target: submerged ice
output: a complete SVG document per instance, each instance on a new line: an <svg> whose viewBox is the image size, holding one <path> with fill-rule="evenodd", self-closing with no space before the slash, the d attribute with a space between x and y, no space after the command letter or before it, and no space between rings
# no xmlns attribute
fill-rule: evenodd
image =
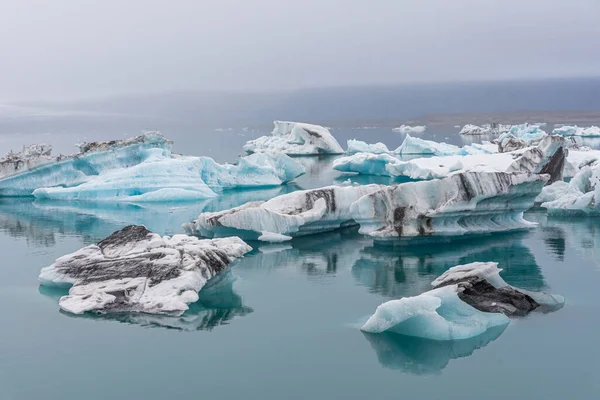
<svg viewBox="0 0 600 400"><path fill-rule="evenodd" d="M331 154L340 154L345 152L327 128L317 125L296 122L274 121L274 129L271 136L263 136L253 140L248 141L244 146L244 150L249 153L282 153L290 155L308 155Z"/></svg>
<svg viewBox="0 0 600 400"><path fill-rule="evenodd" d="M49 160L46 154L43 162L29 168L21 167L18 172L0 179L0 196L32 196L45 199L141 202L148 201L177 201L194 200L215 197L221 190L244 187L276 186L290 181L304 173L305 168L284 154L255 154L240 158L237 164L219 164L209 157L180 156L171 152L171 143L158 133L148 133L137 137L121 141L86 143L80 145L80 153L68 157L60 156Z"/></svg>
<svg viewBox="0 0 600 400"><path fill-rule="evenodd" d="M442 341L467 339L476 337L495 327L504 326L509 323L508 317L517 316L524 316L537 309L551 311L561 308L564 304L564 297L540 292L529 292L508 285L499 275L501 271L495 262L476 262L471 264L461 265L449 269L432 283L433 289L414 297L407 297L382 303L360 330L372 333L392 332L398 334Z"/></svg>
<svg viewBox="0 0 600 400"><path fill-rule="evenodd" d="M90 311L102 313L116 313L129 312L174 315L180 315L189 309L188 304L198 301L198 293L210 279L224 270L235 260L252 249L238 237L209 240L203 240L185 235L161 236L149 231L143 226L127 226L96 244L87 246L71 254L58 258L55 263L42 269L39 278L42 285L51 286L70 286L68 295L61 297L59 301L60 308L75 315Z"/></svg>

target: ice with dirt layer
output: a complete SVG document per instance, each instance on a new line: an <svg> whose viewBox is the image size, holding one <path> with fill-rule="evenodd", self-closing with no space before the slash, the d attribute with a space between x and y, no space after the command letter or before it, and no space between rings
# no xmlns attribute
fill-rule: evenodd
<svg viewBox="0 0 600 400"><path fill-rule="evenodd" d="M243 147L246 152L251 153L281 153L298 156L305 155L338 154L344 153L343 149L327 128L317 125L296 122L274 121L274 129L271 136L264 136L248 141Z"/></svg>
<svg viewBox="0 0 600 400"><path fill-rule="evenodd" d="M84 247L73 253L60 257L52 265L42 269L39 278L42 285L70 287L68 295L61 297L59 301L60 308L70 313L79 314L86 312L111 313L139 313L181 315L189 308L189 304L199 300L198 293L210 279L226 269L234 261L253 249L237 237L209 240L203 240L185 235L163 236L150 232L143 226L132 225L115 232L98 243Z"/></svg>
<svg viewBox="0 0 600 400"><path fill-rule="evenodd" d="M506 132L510 129L511 125L506 125L500 124L493 126L490 124L485 124L481 126L476 125L472 124L465 124L459 133L459 134L464 135L493 135L491 134L497 135L502 134Z"/></svg>
<svg viewBox="0 0 600 400"><path fill-rule="evenodd" d="M361 226L358 232L380 243L395 244L405 244L424 239L432 240L531 228L536 224L523 219L523 213L534 205L535 200L550 176L522 173L488 172L466 172L453 175L443 179L407 183L391 186L386 186L375 192L364 196L353 203L350 209L350 216Z"/></svg>
<svg viewBox="0 0 600 400"><path fill-rule="evenodd" d="M398 299L381 304L361 329L366 332L375 333L392 332L403 335L442 341L469 339L483 334L490 329L509 324L509 316L524 316L535 310L553 311L562 307L565 301L563 297L546 293L525 291L508 285L499 275L500 270L495 262L476 262L469 264L456 266L447 271L432 283L433 289L417 296Z"/></svg>

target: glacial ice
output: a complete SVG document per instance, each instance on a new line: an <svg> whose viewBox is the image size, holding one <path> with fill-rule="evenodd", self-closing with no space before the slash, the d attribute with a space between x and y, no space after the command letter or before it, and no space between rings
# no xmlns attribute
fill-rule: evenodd
<svg viewBox="0 0 600 400"><path fill-rule="evenodd" d="M390 151L385 144L380 142L373 144L369 144L363 141L358 140L354 139L347 140L347 147L346 154L366 153L379 154L390 153Z"/></svg>
<svg viewBox="0 0 600 400"><path fill-rule="evenodd" d="M350 205L362 196L380 190L381 185L367 185L363 186L331 186L317 189L298 191L276 197L267 201L250 202L238 207L225 211L203 213L199 215L198 219L183 226L187 233L208 237L223 237L235 235L247 240L260 240L277 242L298 236L329 231L352 224L352 216L350 212Z"/></svg>
<svg viewBox="0 0 600 400"><path fill-rule="evenodd" d="M507 316L523 316L539 308L545 311L551 311L561 308L564 304L564 297L555 295L525 291L509 286L499 275L500 270L495 262L477 262L458 266L450 269L432 283L433 289L414 297L407 297L382 303L361 329L366 332L377 333L388 332L434 340L463 340L481 335L492 328L507 325L510 321Z"/></svg>
<svg viewBox="0 0 600 400"><path fill-rule="evenodd" d="M523 219L523 212L533 206L535 199L548 179L548 175L536 175L517 173L491 172L466 172L449 176L445 179L419 182L411 182L393 186L386 186L355 201L350 208L351 217L360 225L359 233L379 242L396 244L415 239L427 239L474 234L481 234L528 228L536 225Z"/></svg>
<svg viewBox="0 0 600 400"><path fill-rule="evenodd" d="M593 167L585 166L568 182L558 181L544 188L536 200L542 203L541 206L547 209L549 215L579 215L600 216L600 164Z"/></svg>
<svg viewBox="0 0 600 400"><path fill-rule="evenodd" d="M559 136L547 136L540 141L537 147L533 147L522 149L512 152L492 154L476 154L464 156L454 156L421 158L405 161L391 162L386 165L386 169L390 176L402 176L419 180L425 180L445 177L456 172L477 171L500 172L506 171L511 172L552 173L551 182L561 178L564 166L564 158L567 154L565 139Z"/></svg>
<svg viewBox="0 0 600 400"><path fill-rule="evenodd" d="M240 158L237 165L219 164L209 157L195 157L172 154L170 142L158 133L148 133L141 136L121 141L80 144L80 153L66 157L62 156L49 160L44 155L44 162L29 168L20 168L18 172L0 179L0 196L33 196L44 199L135 202L179 201L194 200L215 197L221 190L244 187L275 186L288 182L305 172L304 168L286 155L256 154ZM22 165L14 161L12 165Z"/></svg>
<svg viewBox="0 0 600 400"><path fill-rule="evenodd" d="M442 142L437 142L413 137L408 134L407 135L403 142L394 152L394 153L402 155L432 155L439 156L460 155L483 154L491 154L499 152L497 146L491 143L475 144L460 147Z"/></svg>
<svg viewBox="0 0 600 400"><path fill-rule="evenodd" d="M87 246L73 253L58 258L54 264L41 270L39 278L41 284L48 286L70 286L69 294L60 298L59 305L63 310L75 314L91 311L101 313L120 313L127 312L174 315L181 315L189 308L188 304L196 302L199 298L198 293L210 279L225 269L236 259L251 251L250 247L239 238L233 237L222 239L204 240L184 235L162 236L150 232L143 226L128 226L115 232L97 244Z"/></svg>
<svg viewBox="0 0 600 400"><path fill-rule="evenodd" d="M400 126L392 129L392 131L396 132L405 133L412 133L414 134L421 133L425 132L426 128L426 126L418 126L402 125Z"/></svg>
<svg viewBox="0 0 600 400"><path fill-rule="evenodd" d="M264 202L252 202L229 210L200 214L197 220L183 226L188 233L209 237L220 237L234 235L250 240L280 241L297 236L323 232L358 223L361 227L359 232L374 240L388 242L415 238L486 233L528 228L535 225L523 219L523 212L532 206L536 197L548 179L547 175L469 172L451 176L445 179L425 182L412 182L398 185L334 186L290 193Z"/></svg>
<svg viewBox="0 0 600 400"><path fill-rule="evenodd" d="M585 127L579 127L575 125L573 126L564 126L558 127L553 130L553 134L556 134L564 136L571 136L594 137L600 137L600 127L595 126Z"/></svg>
<svg viewBox="0 0 600 400"><path fill-rule="evenodd" d="M290 155L308 155L331 154L342 154L344 151L337 141L332 135L327 128L317 125L296 122L274 121L274 129L271 136L263 136L253 140L248 141L243 147L246 152L251 153L284 153Z"/></svg>
<svg viewBox="0 0 600 400"><path fill-rule="evenodd" d="M385 153L378 154L372 153L357 153L350 156L341 157L335 160L332 165L333 169L338 171L352 173L357 173L367 175L391 176L386 167L389 164L400 162L400 159L389 154Z"/></svg>
<svg viewBox="0 0 600 400"><path fill-rule="evenodd" d="M493 128L491 124L485 124L481 126L470 124L466 124L461 130L458 134L465 135L484 135L501 134L507 132L512 126L508 125L499 124Z"/></svg>
<svg viewBox="0 0 600 400"><path fill-rule="evenodd" d="M548 135L545 131L541 129L539 125L524 123L525 124L515 125L511 126L509 130L501 135L498 140L501 142L507 138L512 137L518 139L522 141L527 145L531 145L536 144L542 139Z"/></svg>

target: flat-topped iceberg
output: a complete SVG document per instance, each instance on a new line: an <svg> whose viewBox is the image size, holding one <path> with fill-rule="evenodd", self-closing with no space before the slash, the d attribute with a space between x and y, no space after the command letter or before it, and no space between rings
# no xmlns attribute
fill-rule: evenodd
<svg viewBox="0 0 600 400"><path fill-rule="evenodd" d="M267 201L251 202L235 208L228 210L200 214L197 220L183 226L188 233L208 237L223 237L235 235L247 240L257 240L273 242L278 242L292 239L292 237L329 231L345 226L353 224L350 206L353 202L365 195L381 189L382 185L367 185L363 186L331 186L317 189L298 191L276 197Z"/></svg>
<svg viewBox="0 0 600 400"><path fill-rule="evenodd" d="M417 239L431 239L497 232L529 228L536 225L523 218L523 212L532 207L536 198L549 178L548 175L537 175L517 173L491 172L466 172L453 175L444 179L419 182L411 182L393 186L386 186L377 191L362 197L351 205L350 210L352 217L360 226L359 232L376 241L395 244Z"/></svg>
<svg viewBox="0 0 600 400"><path fill-rule="evenodd" d="M198 200L217 196L220 191L231 188L276 186L290 181L304 173L305 169L285 154L256 154L240 158L237 164L218 164L212 158L184 156L171 153L171 143L158 133L148 133L137 137L121 141L86 143L80 145L80 153L67 157L61 156L27 169L22 168L16 173L0 179L0 196L34 196L41 199L132 202Z"/></svg>
<svg viewBox="0 0 600 400"><path fill-rule="evenodd" d="M296 236L324 232L358 223L361 227L359 232L375 240L388 242L409 239L439 237L495 232L526 228L536 225L523 219L523 212L531 207L548 179L548 175L472 172L452 176L445 179L425 182L411 182L398 185L334 186L290 193L264 202L252 202L229 210L200 214L197 220L183 226L188 233L208 237L239 236L246 240L280 241L289 240Z"/></svg>
<svg viewBox="0 0 600 400"><path fill-rule="evenodd" d="M143 226L128 226L112 234L97 244L87 246L71 254L58 258L55 263L42 269L39 278L42 285L53 286L70 286L69 294L60 298L59 305L63 310L75 314L91 311L101 313L122 313L127 312L174 315L181 315L189 308L188 304L196 302L199 298L198 293L210 279L225 269L236 259L251 251L250 247L239 238L233 237L222 239L204 240L184 235L162 236L150 232Z"/></svg>
<svg viewBox="0 0 600 400"><path fill-rule="evenodd" d="M600 165L592 167L588 166L583 167L569 182L558 181L544 188L536 200L542 203L541 206L547 209L550 215L581 215L600 216Z"/></svg>
<svg viewBox="0 0 600 400"><path fill-rule="evenodd" d="M342 154L344 151L337 141L332 135L327 128L317 125L296 122L274 121L274 129L271 136L263 136L253 140L248 141L243 147L246 152L251 153L282 153L290 155Z"/></svg>
<svg viewBox="0 0 600 400"><path fill-rule="evenodd" d="M539 308L545 311L552 311L560 308L565 304L562 296L525 291L508 285L499 275L500 270L495 262L476 262L469 264L457 266L450 269L432 283L433 289L415 297L407 297L382 303L360 330L372 333L393 332L398 334L436 340L462 340L478 336L493 328L507 325L510 321L507 316L523 316Z"/></svg>
<svg viewBox="0 0 600 400"><path fill-rule="evenodd" d="M396 132L405 133L411 133L415 134L418 133L422 133L426 130L426 126L418 126L402 125L400 126L392 129L392 131Z"/></svg>
<svg viewBox="0 0 600 400"><path fill-rule="evenodd" d="M398 177L400 176L412 179L425 180L445 177L457 172L473 171L551 173L551 182L561 179L567 154L565 139L557 135L544 137L536 147L530 147L512 152L492 154L477 154L462 156L455 156L420 158L407 161L400 161L387 164L386 169L390 176Z"/></svg>
<svg viewBox="0 0 600 400"><path fill-rule="evenodd" d="M439 156L460 155L483 154L490 154L497 153L498 149L497 145L490 143L468 145L461 147L441 142L437 142L414 137L407 135L403 142L394 152L395 153L401 155L432 155Z"/></svg>
<svg viewBox="0 0 600 400"><path fill-rule="evenodd" d="M587 127L579 127L576 125L572 126L563 126L553 129L552 133L564 136L572 136L593 137L600 137L600 127L595 126Z"/></svg>
<svg viewBox="0 0 600 400"><path fill-rule="evenodd" d="M506 132L510 129L511 125L495 124L485 124L481 126L470 124L464 125L459 134L464 135L496 135L501 134Z"/></svg>

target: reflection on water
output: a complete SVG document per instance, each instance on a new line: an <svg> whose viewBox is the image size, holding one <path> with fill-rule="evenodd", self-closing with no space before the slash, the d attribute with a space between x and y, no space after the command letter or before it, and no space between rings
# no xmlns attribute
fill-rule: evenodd
<svg viewBox="0 0 600 400"><path fill-rule="evenodd" d="M513 232L487 236L449 244L424 245L404 248L373 245L363 248L352 268L352 274L358 283L367 287L372 291L393 298L416 295L431 289L431 281L453 266L479 261L484 262L493 261L499 263L499 267L503 269L502 276L508 283L528 290L543 290L546 285L539 266L530 250L521 241L530 234L526 232Z"/></svg>
<svg viewBox="0 0 600 400"><path fill-rule="evenodd" d="M469 339L449 341L438 341L427 339L405 336L387 332L376 334L362 332L376 353L379 363L384 367L420 375L438 373L447 366L450 360L472 355L475 350L482 348L499 337L505 329L506 325L490 329L481 335Z"/></svg>
<svg viewBox="0 0 600 400"><path fill-rule="evenodd" d="M229 270L213 278L199 293L199 300L189 305L190 309L180 316L157 315L137 313L101 314L88 313L77 315L61 311L64 315L75 318L83 318L104 321L114 321L147 327L155 327L188 331L211 330L218 326L230 323L234 318L244 316L253 312L252 308L244 305L241 296L234 291L233 286L236 277ZM67 291L54 287L40 286L38 290L41 294L50 298L57 303L61 296L66 295Z"/></svg>

